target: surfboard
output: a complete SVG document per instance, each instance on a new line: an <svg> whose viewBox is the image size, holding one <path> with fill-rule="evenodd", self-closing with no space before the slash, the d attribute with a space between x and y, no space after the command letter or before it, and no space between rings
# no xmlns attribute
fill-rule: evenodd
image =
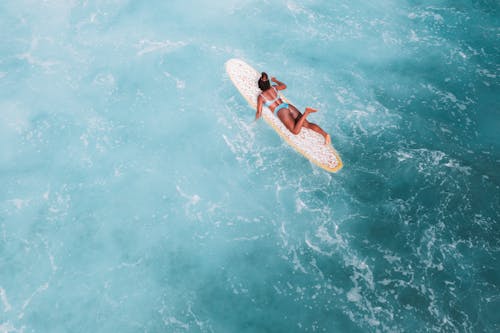
<svg viewBox="0 0 500 333"><path fill-rule="evenodd" d="M338 172L343 166L340 156L331 144L325 146L323 137L318 133L303 127L298 135L295 135L288 130L277 116L266 107L263 107L262 118L293 148L313 163L327 171L332 172ZM255 112L257 105L257 97L261 92L257 83L260 77L260 73L247 63L240 59L229 59L225 65L226 71L231 80L238 90ZM280 94L287 103L292 104L284 96Z"/></svg>

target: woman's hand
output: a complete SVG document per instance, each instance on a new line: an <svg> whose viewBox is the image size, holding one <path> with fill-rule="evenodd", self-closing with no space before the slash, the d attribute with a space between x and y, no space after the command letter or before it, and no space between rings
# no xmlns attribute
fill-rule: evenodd
<svg viewBox="0 0 500 333"><path fill-rule="evenodd" d="M255 116L255 120L257 120L261 117L262 113L262 111L258 112L260 111L257 111Z"/></svg>
<svg viewBox="0 0 500 333"><path fill-rule="evenodd" d="M276 83L276 87L278 90L282 90L286 89L286 85L282 82L281 82L274 77L272 77L271 80L272 81L275 83Z"/></svg>
<svg viewBox="0 0 500 333"><path fill-rule="evenodd" d="M260 94L257 99L257 108L256 112L255 119L256 120L260 118L262 114L263 100L262 96Z"/></svg>

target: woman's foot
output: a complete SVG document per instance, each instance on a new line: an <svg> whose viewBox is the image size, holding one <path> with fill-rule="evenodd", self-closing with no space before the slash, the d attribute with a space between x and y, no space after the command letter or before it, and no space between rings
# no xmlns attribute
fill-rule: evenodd
<svg viewBox="0 0 500 333"><path fill-rule="evenodd" d="M309 107L306 107L305 112L306 113L308 114L311 113L317 112L317 110Z"/></svg>

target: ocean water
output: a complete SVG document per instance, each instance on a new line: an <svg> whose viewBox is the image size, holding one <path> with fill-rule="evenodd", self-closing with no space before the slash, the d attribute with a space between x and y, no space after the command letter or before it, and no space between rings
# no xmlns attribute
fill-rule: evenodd
<svg viewBox="0 0 500 333"><path fill-rule="evenodd" d="M92 0L45 1L3 0L0 5L0 332L500 332L500 3L495 0L268 1ZM225 74L224 62L236 56L288 84L286 96L301 109L312 105L320 110L309 118L327 130L346 165L334 175L317 168L289 147L262 120L254 122L254 113Z"/></svg>

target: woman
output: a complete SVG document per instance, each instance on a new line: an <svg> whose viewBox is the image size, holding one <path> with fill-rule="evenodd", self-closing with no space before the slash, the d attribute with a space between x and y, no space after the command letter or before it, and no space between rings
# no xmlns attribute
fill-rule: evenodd
<svg viewBox="0 0 500 333"><path fill-rule="evenodd" d="M287 103L284 103L277 91L286 89L286 85L272 76L271 81L277 85L271 86L267 73L263 72L258 82L259 87L263 92L258 96L256 118L257 120L262 114L262 110L263 106L267 106L272 112L275 112L278 117L290 132L296 135L300 133L302 127L308 128L322 135L325 139L325 144L330 144L330 136L317 125L309 122L305 119L309 114L317 111L317 110L307 107L303 115L295 106Z"/></svg>

